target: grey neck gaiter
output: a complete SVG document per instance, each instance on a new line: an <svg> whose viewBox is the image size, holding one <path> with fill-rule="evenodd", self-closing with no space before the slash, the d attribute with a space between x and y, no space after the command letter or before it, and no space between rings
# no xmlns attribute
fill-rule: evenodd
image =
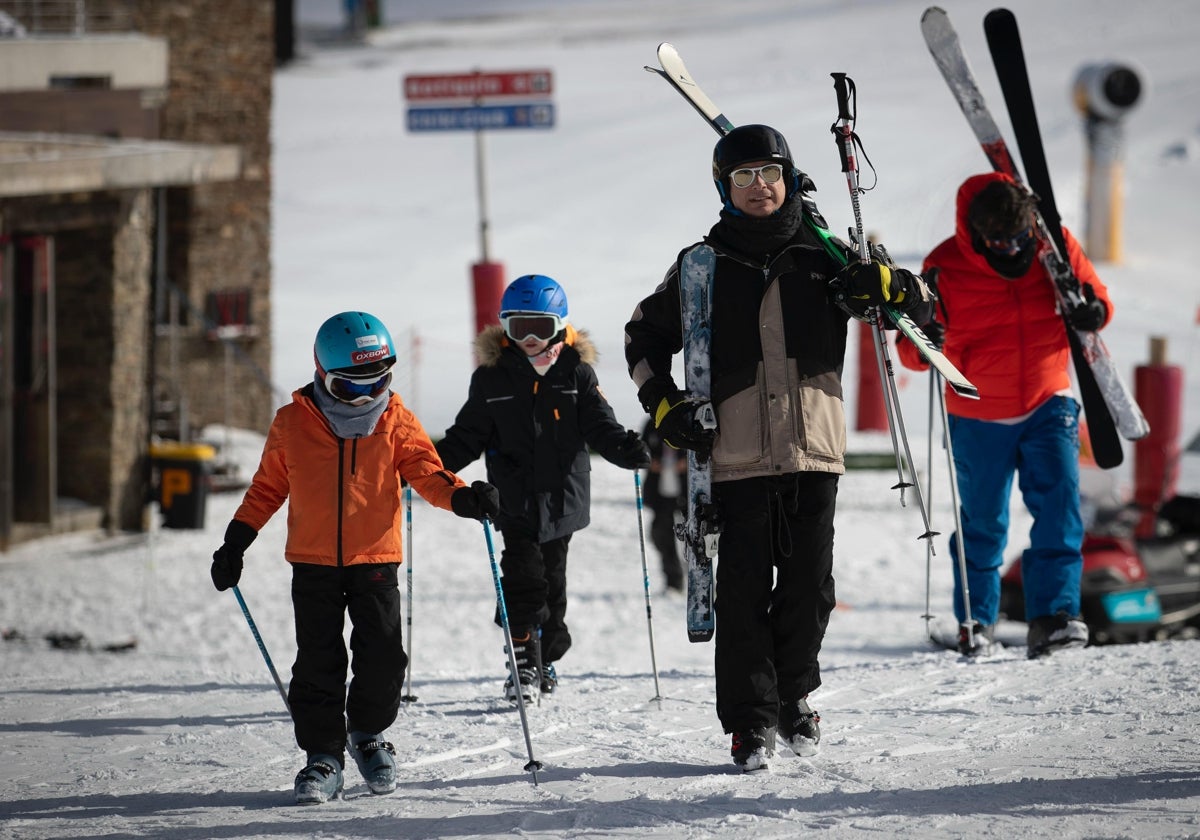
<svg viewBox="0 0 1200 840"><path fill-rule="evenodd" d="M390 391L385 391L369 403L359 406L349 405L338 400L328 393L323 382L314 375L314 396L316 404L324 416L329 420L334 432L339 438L352 439L367 437L372 433L390 398Z"/></svg>

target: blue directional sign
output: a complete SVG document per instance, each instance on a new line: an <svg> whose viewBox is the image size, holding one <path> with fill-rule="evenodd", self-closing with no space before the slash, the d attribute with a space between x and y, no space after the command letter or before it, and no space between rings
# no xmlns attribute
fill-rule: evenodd
<svg viewBox="0 0 1200 840"><path fill-rule="evenodd" d="M555 106L548 102L533 103L453 107L410 107L407 112L407 126L409 131L440 131L514 129L545 129L553 127L555 120Z"/></svg>

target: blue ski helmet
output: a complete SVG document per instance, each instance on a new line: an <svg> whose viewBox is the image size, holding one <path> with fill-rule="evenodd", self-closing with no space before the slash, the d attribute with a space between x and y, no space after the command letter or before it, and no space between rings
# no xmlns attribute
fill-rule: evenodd
<svg viewBox="0 0 1200 840"><path fill-rule="evenodd" d="M332 371L351 373L358 376L384 372L396 363L395 345L388 330L375 316L360 311L347 311L333 316L323 323L317 333L314 346L315 360L321 377Z"/></svg>
<svg viewBox="0 0 1200 840"><path fill-rule="evenodd" d="M510 283L501 297L499 314L501 318L514 313L536 313L553 315L565 324L568 318L568 305L566 295L559 283L547 275L523 275Z"/></svg>

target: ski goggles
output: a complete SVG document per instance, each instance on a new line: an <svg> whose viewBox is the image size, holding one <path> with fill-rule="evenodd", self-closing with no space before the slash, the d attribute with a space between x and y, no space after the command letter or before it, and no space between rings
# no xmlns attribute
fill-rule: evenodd
<svg viewBox="0 0 1200 840"><path fill-rule="evenodd" d="M527 313L516 312L500 315L500 321L506 335L517 343L531 337L541 340L548 341L558 334L566 325L566 320L556 315L545 313Z"/></svg>
<svg viewBox="0 0 1200 840"><path fill-rule="evenodd" d="M773 163L758 167L740 168L733 170L730 174L731 183L737 188L747 188L751 186L757 177L761 177L765 184L773 184L779 181L783 175L783 166L777 163Z"/></svg>
<svg viewBox="0 0 1200 840"><path fill-rule="evenodd" d="M324 383L330 394L340 401L353 405L363 405L371 401L387 390L391 383L391 366L389 365L382 370L363 375L354 375L346 371L330 371L325 374Z"/></svg>
<svg viewBox="0 0 1200 840"><path fill-rule="evenodd" d="M984 245L993 253L1010 256L1019 253L1035 238L1034 228L1030 226L1012 236L995 239L981 235Z"/></svg>

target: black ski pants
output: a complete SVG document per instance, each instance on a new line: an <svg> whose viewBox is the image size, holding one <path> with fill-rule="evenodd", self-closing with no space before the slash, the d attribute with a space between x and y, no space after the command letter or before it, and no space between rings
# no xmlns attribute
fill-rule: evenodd
<svg viewBox="0 0 1200 840"><path fill-rule="evenodd" d="M570 535L540 543L534 538L512 528L503 532L504 546L501 557L502 586L510 628L541 627L541 653L543 662L548 663L560 660L572 644L565 618L567 607L567 591L566 568ZM497 613L496 622L501 623Z"/></svg>
<svg viewBox="0 0 1200 840"><path fill-rule="evenodd" d="M356 730L374 734L384 732L397 718L407 660L402 641L401 597L398 587L398 564L367 564L338 567L295 563L293 567L292 590L297 648L288 694L298 745L308 753L324 753L343 759L348 723ZM349 661L343 635L344 619L348 613L351 623ZM347 666L353 674L347 690Z"/></svg>
<svg viewBox="0 0 1200 840"><path fill-rule="evenodd" d="M723 522L716 572L716 601L715 662L717 713L726 733L777 725L779 703L802 698L821 684L818 657L835 599L832 571L835 501L839 476L821 471L714 483L714 494Z"/></svg>

